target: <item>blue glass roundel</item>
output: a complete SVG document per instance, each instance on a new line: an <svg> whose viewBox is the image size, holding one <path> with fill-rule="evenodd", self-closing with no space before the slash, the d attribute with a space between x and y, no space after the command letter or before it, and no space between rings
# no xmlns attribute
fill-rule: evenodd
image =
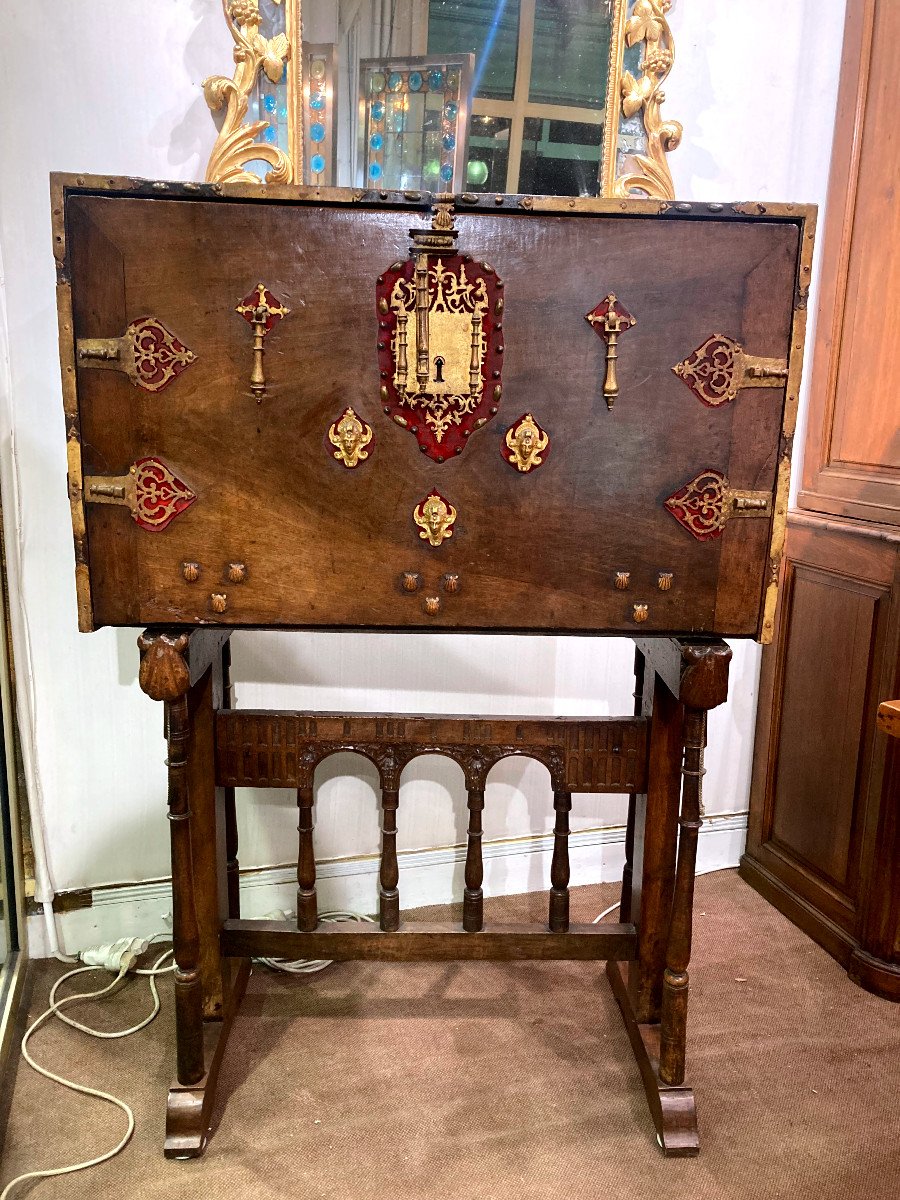
<svg viewBox="0 0 900 1200"><path fill-rule="evenodd" d="M274 112L276 105L276 99L274 95L269 94L264 96L263 103L264 108L268 113Z"/></svg>
<svg viewBox="0 0 900 1200"><path fill-rule="evenodd" d="M408 82L408 87L411 92L416 92L420 91L423 85L423 77L421 73L417 71L413 71L409 73Z"/></svg>
<svg viewBox="0 0 900 1200"><path fill-rule="evenodd" d="M325 109L326 102L325 97L321 92L311 95L309 102L309 107L314 111L321 111Z"/></svg>
<svg viewBox="0 0 900 1200"><path fill-rule="evenodd" d="M310 166L313 173L318 174L322 173L325 169L325 165L326 165L324 156L320 154L314 154L310 160Z"/></svg>
<svg viewBox="0 0 900 1200"><path fill-rule="evenodd" d="M381 177L382 173L382 166L377 162L370 162L368 170L369 176L373 179L377 179Z"/></svg>
<svg viewBox="0 0 900 1200"><path fill-rule="evenodd" d="M375 101L371 107L371 116L373 121L378 122L383 120L385 113L385 104L381 101Z"/></svg>
<svg viewBox="0 0 900 1200"><path fill-rule="evenodd" d="M379 132L374 132L370 138L370 145L371 149L377 151L382 149L383 143L383 135Z"/></svg>
<svg viewBox="0 0 900 1200"><path fill-rule="evenodd" d="M455 136L451 134L446 134L442 139L442 145L446 151L451 151L455 148L456 142Z"/></svg>
<svg viewBox="0 0 900 1200"><path fill-rule="evenodd" d="M430 89L433 90L438 91L442 89L444 80L443 72L439 70L431 70L428 80Z"/></svg>
<svg viewBox="0 0 900 1200"><path fill-rule="evenodd" d="M451 164L447 163L442 166L440 173L442 179L448 183L453 178L453 168Z"/></svg>
<svg viewBox="0 0 900 1200"><path fill-rule="evenodd" d="M287 109L286 105L282 105L278 108L277 117L278 115L278 120L283 122L287 120Z"/></svg>
<svg viewBox="0 0 900 1200"><path fill-rule="evenodd" d="M277 141L277 132L273 127L269 126L265 130L263 135L265 142L272 144Z"/></svg>
<svg viewBox="0 0 900 1200"><path fill-rule="evenodd" d="M458 115L458 106L456 102L450 101L444 106L443 115L445 119L452 122L455 121Z"/></svg>
<svg viewBox="0 0 900 1200"><path fill-rule="evenodd" d="M395 92L400 91L403 84L403 76L398 72L391 72L388 77L387 84L389 90Z"/></svg>
<svg viewBox="0 0 900 1200"><path fill-rule="evenodd" d="M309 135L312 142L317 143L322 143L325 139L326 133L324 125L320 122L315 122L310 126Z"/></svg>

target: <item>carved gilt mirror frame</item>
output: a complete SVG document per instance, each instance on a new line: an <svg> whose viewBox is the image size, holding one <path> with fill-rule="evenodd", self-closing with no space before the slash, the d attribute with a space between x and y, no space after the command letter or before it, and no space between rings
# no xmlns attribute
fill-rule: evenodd
<svg viewBox="0 0 900 1200"><path fill-rule="evenodd" d="M204 94L210 109L223 115L206 171L207 182L320 182L310 175L310 163L333 161L335 141L332 112L314 114L304 127L304 115L310 99L310 71L327 81L330 95L332 75L325 76L320 46L304 45L301 36L301 0L222 0L224 16L234 43L234 77L212 76L203 82ZM608 12L610 33L603 135L596 194L603 196L637 195L660 199L674 198L673 182L666 155L680 144L682 124L662 118L663 84L673 65L674 51L667 15L673 0L592 0ZM522 11L530 6L532 18L536 0L522 0ZM318 141L328 145L310 145L310 128ZM276 103L274 89L286 83Z"/></svg>

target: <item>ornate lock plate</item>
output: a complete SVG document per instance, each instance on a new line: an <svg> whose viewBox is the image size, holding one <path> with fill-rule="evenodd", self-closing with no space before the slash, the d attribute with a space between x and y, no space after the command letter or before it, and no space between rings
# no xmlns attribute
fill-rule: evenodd
<svg viewBox="0 0 900 1200"><path fill-rule="evenodd" d="M438 204L431 230L414 230L411 258L394 264L378 278L375 297L378 316L378 358L384 411L415 436L421 450L439 464L462 452L471 433L497 414L501 391L503 283L489 264L455 252L455 237L449 204Z"/></svg>

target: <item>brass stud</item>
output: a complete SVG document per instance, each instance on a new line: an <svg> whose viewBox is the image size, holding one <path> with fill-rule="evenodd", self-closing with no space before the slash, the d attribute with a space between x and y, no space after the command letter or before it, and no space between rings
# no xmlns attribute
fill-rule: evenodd
<svg viewBox="0 0 900 1200"><path fill-rule="evenodd" d="M498 383L494 388L493 393L493 397L495 401L500 401L502 394L502 386Z"/></svg>
<svg viewBox="0 0 900 1200"><path fill-rule="evenodd" d="M181 565L181 573L186 582L192 583L197 581L200 575L200 565L195 562L183 562Z"/></svg>
<svg viewBox="0 0 900 1200"><path fill-rule="evenodd" d="M387 387L383 385L380 389L380 397L382 401L387 401L389 397L389 393Z"/></svg>
<svg viewBox="0 0 900 1200"><path fill-rule="evenodd" d="M657 586L660 591L668 591L671 589L674 576L672 572L659 572L658 577Z"/></svg>
<svg viewBox="0 0 900 1200"><path fill-rule="evenodd" d="M630 580L630 572L626 571L620 571L616 573L614 584L617 590L625 590L628 588Z"/></svg>
<svg viewBox="0 0 900 1200"><path fill-rule="evenodd" d="M647 603L637 603L633 605L633 620L637 623L642 623L646 621L649 615Z"/></svg>
<svg viewBox="0 0 900 1200"><path fill-rule="evenodd" d="M233 583L242 583L246 580L247 574L247 569L244 563L238 562L232 562L227 565L226 573L227 579Z"/></svg>
<svg viewBox="0 0 900 1200"><path fill-rule="evenodd" d="M435 615L439 613L441 606L441 601L439 596L426 596L424 603L425 612L429 615Z"/></svg>
<svg viewBox="0 0 900 1200"><path fill-rule="evenodd" d="M404 590L408 592L415 592L419 587L421 583L421 576L415 572L406 572L402 575L401 584Z"/></svg>
<svg viewBox="0 0 900 1200"><path fill-rule="evenodd" d="M458 574L452 574L448 573L443 576L443 587L446 592L452 594L458 593L460 589L460 580Z"/></svg>
<svg viewBox="0 0 900 1200"><path fill-rule="evenodd" d="M227 595L220 593L212 593L210 597L210 605L213 612L220 614L226 611L227 605Z"/></svg>
<svg viewBox="0 0 900 1200"><path fill-rule="evenodd" d="M389 310L388 309L388 304L387 299L383 297L379 299L379 312L383 314L387 314Z"/></svg>

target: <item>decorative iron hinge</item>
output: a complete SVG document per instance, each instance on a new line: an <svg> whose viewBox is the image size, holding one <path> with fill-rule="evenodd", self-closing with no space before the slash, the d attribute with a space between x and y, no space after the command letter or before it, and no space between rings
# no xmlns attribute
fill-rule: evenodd
<svg viewBox="0 0 900 1200"><path fill-rule="evenodd" d="M125 476L86 476L84 482L84 498L87 503L120 505L128 508L134 521L145 530L159 533L196 500L196 493L177 477L161 460L154 457L146 457L136 461Z"/></svg>
<svg viewBox="0 0 900 1200"><path fill-rule="evenodd" d="M135 386L154 393L162 390L188 366L196 360L196 355L189 349L155 317L142 317L129 324L123 336L114 338L83 338L76 341L76 356L78 365L84 367L116 370L125 374Z"/></svg>
<svg viewBox="0 0 900 1200"><path fill-rule="evenodd" d="M684 360L675 365L672 369L703 404L712 407L717 407L733 400L741 389L747 387L784 387L787 379L788 365L786 360L752 355L746 352L740 343L723 334L714 334Z"/></svg>
<svg viewBox="0 0 900 1200"><path fill-rule="evenodd" d="M702 472L666 499L665 507L696 539L704 541L719 537L730 519L741 517L769 517L772 510L772 492L731 488L725 475L710 469Z"/></svg>

